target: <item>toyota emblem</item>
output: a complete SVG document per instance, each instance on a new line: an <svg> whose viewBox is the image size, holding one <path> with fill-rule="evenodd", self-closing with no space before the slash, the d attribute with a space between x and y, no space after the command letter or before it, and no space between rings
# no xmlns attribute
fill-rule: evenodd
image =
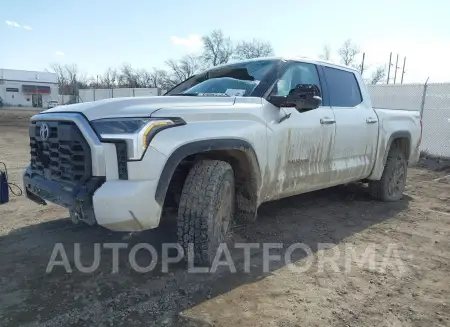
<svg viewBox="0 0 450 327"><path fill-rule="evenodd" d="M48 139L50 132L49 128L47 124L42 124L40 127L40 135L41 139L45 141L46 140Z"/></svg>

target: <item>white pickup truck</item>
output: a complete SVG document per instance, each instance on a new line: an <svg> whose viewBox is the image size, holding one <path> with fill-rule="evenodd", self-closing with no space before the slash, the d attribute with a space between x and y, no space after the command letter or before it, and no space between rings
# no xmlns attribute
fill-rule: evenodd
<svg viewBox="0 0 450 327"><path fill-rule="evenodd" d="M139 231L158 227L164 208L176 207L178 211L178 241L186 249L193 242L196 263L211 262L219 243L225 239L230 222L234 219L255 219L260 203L355 181L367 182L373 196L384 201L395 201L401 198L404 191L408 165L418 161L422 129L419 112L398 110L374 109L361 76L356 70L320 61L305 59L261 58L219 66L194 76L179 84L163 96L135 98L119 98L69 105L47 110L31 118L30 128L31 162L23 176L28 198L44 205L48 201L67 207L73 220L100 225L115 231Z"/></svg>

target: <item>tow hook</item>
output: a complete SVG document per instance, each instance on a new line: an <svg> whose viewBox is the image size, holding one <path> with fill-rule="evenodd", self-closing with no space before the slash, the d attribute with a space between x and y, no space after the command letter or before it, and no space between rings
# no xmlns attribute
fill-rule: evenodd
<svg viewBox="0 0 450 327"><path fill-rule="evenodd" d="M76 224L80 223L81 219L82 220L79 213L76 210L72 209L70 211L69 209L70 218L73 223Z"/></svg>

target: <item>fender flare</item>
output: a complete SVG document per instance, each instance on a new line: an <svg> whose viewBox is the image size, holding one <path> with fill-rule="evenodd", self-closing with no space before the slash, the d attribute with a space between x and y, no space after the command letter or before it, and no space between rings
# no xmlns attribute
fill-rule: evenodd
<svg viewBox="0 0 450 327"><path fill-rule="evenodd" d="M387 160L387 157L392 144L395 139L403 138L407 138L409 141L410 146L411 144L411 134L410 132L405 130L400 130L402 131L397 131L391 134L391 135L386 146L384 155L383 160L383 166L384 166ZM409 159L409 155L411 154L408 154L408 156L407 160Z"/></svg>
<svg viewBox="0 0 450 327"><path fill-rule="evenodd" d="M256 181L256 192L261 184L261 171L256 153L252 145L247 141L240 139L209 139L207 140L195 141L183 145L176 149L168 158L159 178L159 179L155 194L155 200L162 206L163 206L167 190L175 170L182 160L188 156L199 153L203 153L214 150L239 150L245 152L250 163L252 171L255 173Z"/></svg>

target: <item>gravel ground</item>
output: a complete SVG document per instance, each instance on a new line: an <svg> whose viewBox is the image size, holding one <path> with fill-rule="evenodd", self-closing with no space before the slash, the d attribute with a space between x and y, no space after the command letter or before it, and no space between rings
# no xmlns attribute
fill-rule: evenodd
<svg viewBox="0 0 450 327"><path fill-rule="evenodd" d="M74 243L81 243L81 262L88 267L93 261L95 243L123 242L129 245L121 254L126 254L135 243L148 242L160 251L161 243L175 240L173 220L165 219L163 225L157 229L136 234L114 233L99 227L92 228L71 223L65 210L52 205L40 206L20 197L13 196L10 202L0 206L0 320L2 326L227 326L390 326L450 326L450 169L437 165L433 170L423 167L410 169L405 199L395 203L373 202L362 185L349 185L289 198L262 205L257 222L246 226L234 226L230 246L237 242L282 242L286 247L270 252L283 255L290 244L303 242L313 251L308 255L300 251L293 252L293 261L298 268L312 263L310 269L302 273L281 262L272 262L268 272L264 272L262 249L252 251L250 273L244 273L244 257L241 250L231 251L238 273L231 273L226 267L213 274L187 274L184 264L173 264L165 274L158 267L147 274L132 270L126 255L119 256L118 272L112 273L112 250L102 248L100 266L92 273L81 273L74 266ZM0 111L0 160L8 164L10 180L21 185L21 174L29 158L27 126L31 112ZM342 255L349 244L360 257L369 245L375 249L375 266L341 255L335 262L335 267L328 263L320 270L320 258L327 257L339 250ZM63 244L74 272L68 273L61 267L55 267L50 274L45 271L56 242ZM150 261L150 253L141 250L136 257L142 266ZM332 243L337 246L327 250L320 250L317 243ZM344 270L350 263L351 271Z"/></svg>

